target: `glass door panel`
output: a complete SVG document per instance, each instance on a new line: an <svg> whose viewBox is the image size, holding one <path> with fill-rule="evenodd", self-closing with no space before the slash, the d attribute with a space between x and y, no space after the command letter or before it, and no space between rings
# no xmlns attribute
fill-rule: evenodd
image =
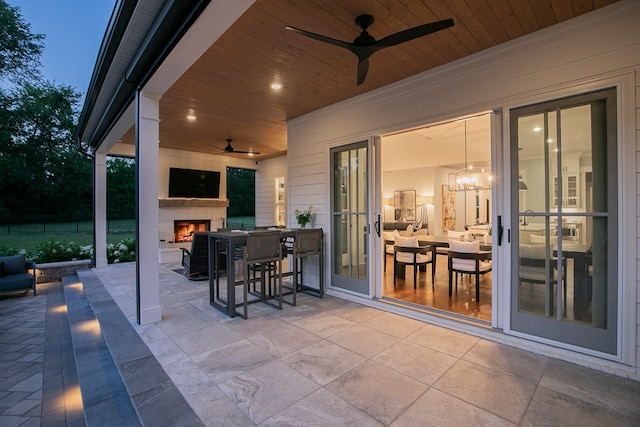
<svg viewBox="0 0 640 427"><path fill-rule="evenodd" d="M367 180L368 174L367 141L337 148L331 150L332 164L332 198L331 209L333 217L332 285L338 287L364 294L370 294L369 276L368 243L369 236L368 209L369 203L368 184Z"/></svg>
<svg viewBox="0 0 640 427"><path fill-rule="evenodd" d="M615 108L615 90L610 90L513 110L511 117L513 156L512 190L518 201L518 209L511 221L518 227L513 239L512 296L512 329L609 353L616 352L617 280L617 211Z"/></svg>

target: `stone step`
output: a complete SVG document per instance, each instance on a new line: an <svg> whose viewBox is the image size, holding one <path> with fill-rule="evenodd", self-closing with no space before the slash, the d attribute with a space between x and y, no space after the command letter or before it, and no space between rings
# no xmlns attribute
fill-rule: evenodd
<svg viewBox="0 0 640 427"><path fill-rule="evenodd" d="M78 371L78 376L88 425L165 425L198 426L203 424L178 390L91 268L78 271L76 275L63 279L66 297Z"/></svg>

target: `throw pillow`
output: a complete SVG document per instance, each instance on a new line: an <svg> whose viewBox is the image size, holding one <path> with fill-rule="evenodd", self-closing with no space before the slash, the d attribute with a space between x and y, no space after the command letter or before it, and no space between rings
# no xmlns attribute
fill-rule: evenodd
<svg viewBox="0 0 640 427"><path fill-rule="evenodd" d="M5 275L4 272L4 262L0 262L0 277L3 277Z"/></svg>
<svg viewBox="0 0 640 427"><path fill-rule="evenodd" d="M13 256L0 257L0 262L4 262L4 275L26 273L26 262L25 253Z"/></svg>

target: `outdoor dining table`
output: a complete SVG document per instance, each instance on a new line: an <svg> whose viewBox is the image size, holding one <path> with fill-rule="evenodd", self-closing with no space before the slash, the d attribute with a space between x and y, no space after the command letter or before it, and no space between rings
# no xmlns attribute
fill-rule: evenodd
<svg viewBox="0 0 640 427"><path fill-rule="evenodd" d="M234 317L241 314L236 311L236 295L235 290L236 286L242 284L242 281L236 280L235 269L236 254L238 250L245 247L249 233L258 233L262 230L253 231L233 230L232 231L216 232L209 233L209 277L210 305L226 314L230 317ZM226 278L227 284L225 297L220 296L219 289L219 281L217 263L219 259L221 245L218 243L222 243L226 252ZM281 239L295 237L295 229L280 229ZM249 303L262 301L258 300L249 301Z"/></svg>

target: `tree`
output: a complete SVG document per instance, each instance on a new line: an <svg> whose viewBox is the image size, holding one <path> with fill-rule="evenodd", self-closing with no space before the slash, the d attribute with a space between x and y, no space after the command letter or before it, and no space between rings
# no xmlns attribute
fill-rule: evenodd
<svg viewBox="0 0 640 427"><path fill-rule="evenodd" d="M107 215L109 219L130 219L135 218L135 163L134 159L111 157L107 157Z"/></svg>
<svg viewBox="0 0 640 427"><path fill-rule="evenodd" d="M79 101L79 94L69 87L53 85L47 82L38 81L34 83L23 83L0 95L0 168L3 172L0 176L0 215L22 216L43 213L57 215L69 219L87 219L91 218L92 182L92 165L85 153L78 151L73 140L77 117L76 108Z"/></svg>
<svg viewBox="0 0 640 427"><path fill-rule="evenodd" d="M0 85L0 191L0 221L28 221L27 215L44 214L53 216L60 220L71 219L91 219L92 201L92 164L86 152L79 151L74 139L80 96L75 90L68 86L52 84L43 79L39 71L44 36L31 33L29 24L25 23L17 8L9 6L4 0L0 0L0 83L10 81L11 85Z"/></svg>
<svg viewBox="0 0 640 427"><path fill-rule="evenodd" d="M255 216L255 171L246 169L234 168L227 168L227 197L229 200L228 217L251 216Z"/></svg>
<svg viewBox="0 0 640 427"><path fill-rule="evenodd" d="M44 35L31 33L30 25L24 21L19 12L19 8L10 6L4 0L0 0L0 81L5 80L16 82L23 80L32 80L40 77L40 59L44 46Z"/></svg>

